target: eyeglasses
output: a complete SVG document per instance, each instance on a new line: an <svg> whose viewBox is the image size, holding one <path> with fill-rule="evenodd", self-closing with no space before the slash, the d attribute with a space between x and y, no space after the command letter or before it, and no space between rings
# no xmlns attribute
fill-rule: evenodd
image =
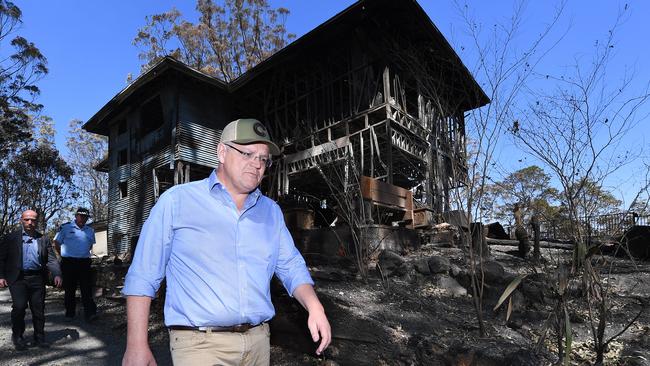
<svg viewBox="0 0 650 366"><path fill-rule="evenodd" d="M270 156L262 155L260 155L254 156L253 153L242 151L233 146L228 144L224 144L224 145L233 149L242 155L243 159L246 161L250 161L255 159L259 160L261 164L267 168L271 167L272 163Z"/></svg>

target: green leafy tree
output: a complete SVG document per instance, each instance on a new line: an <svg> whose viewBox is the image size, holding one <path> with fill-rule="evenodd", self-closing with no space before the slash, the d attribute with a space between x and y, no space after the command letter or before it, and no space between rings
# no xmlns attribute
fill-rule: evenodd
<svg viewBox="0 0 650 366"><path fill-rule="evenodd" d="M108 178L107 173L98 171L94 168L107 156L108 138L105 136L90 133L82 129L83 120L73 119L69 125L69 136L66 144L69 150L69 163L75 173L73 179L78 193L79 204L90 208L92 216L95 221L105 219L107 215L108 183Z"/></svg>
<svg viewBox="0 0 650 366"><path fill-rule="evenodd" d="M0 238L14 229L18 222L18 218L20 213L20 208L16 203L16 198L18 190L18 183L6 163L0 163Z"/></svg>
<svg viewBox="0 0 650 366"><path fill-rule="evenodd" d="M54 146L54 137L55 133L53 121L50 117L44 116L33 117L28 115L28 125L31 127L29 136L34 137L31 142L24 141L18 145L18 149L7 151L6 159L0 160L0 237L5 234L11 231L18 226L20 214L24 208L19 201L21 193L21 182L17 180L15 169L15 165L10 164L26 149L30 146L35 146L46 145L52 147Z"/></svg>
<svg viewBox="0 0 650 366"><path fill-rule="evenodd" d="M619 211L621 206L622 202L618 199L610 192L604 189L599 183L589 179L585 179L581 182L575 184L581 184L580 193L576 198L576 202L580 217L589 217L614 213ZM568 187L573 192L577 191L579 187ZM571 193L565 193L564 196L567 196Z"/></svg>
<svg viewBox="0 0 650 366"><path fill-rule="evenodd" d="M508 222L512 221L513 210L515 203L524 210L524 221L528 222L533 214L536 214L542 218L549 219L555 214L556 210L551 203L557 199L559 192L554 188L550 186L550 176L540 167L533 165L514 172L505 177L503 180L490 185L488 189L494 203L495 201L493 214L495 218Z"/></svg>
<svg viewBox="0 0 650 366"><path fill-rule="evenodd" d="M58 150L48 144L40 144L23 149L8 164L8 178L15 182L17 190L15 191L14 204L20 207L33 209L39 214L39 227L45 231L48 221L62 210L69 206L76 197L72 183L73 170L59 154Z"/></svg>
<svg viewBox="0 0 650 366"><path fill-rule="evenodd" d="M13 3L8 1L0 0L0 157L6 157L9 152L17 148L21 143L31 139L30 114L39 112L42 106L34 102L40 92L35 83L48 72L46 59L34 44L16 33L22 23L22 11Z"/></svg>
<svg viewBox="0 0 650 366"><path fill-rule="evenodd" d="M198 0L196 8L200 15L196 24L183 19L181 12L174 8L164 13L146 17L146 25L140 29L133 43L141 49L140 57L144 62L142 69L146 70L165 56L170 55L196 69L227 81L232 80L282 48L294 35L287 33L284 24L289 11L284 8L271 9L267 0L223 0L220 5L211 0Z"/></svg>
<svg viewBox="0 0 650 366"><path fill-rule="evenodd" d="M38 116L32 120L33 130L32 136L35 144L38 145L48 145L54 148L55 144L55 136L56 132L53 119L48 116Z"/></svg>

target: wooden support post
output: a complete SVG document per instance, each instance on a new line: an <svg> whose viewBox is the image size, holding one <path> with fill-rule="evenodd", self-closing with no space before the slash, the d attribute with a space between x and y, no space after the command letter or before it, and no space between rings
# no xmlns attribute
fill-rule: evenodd
<svg viewBox="0 0 650 366"><path fill-rule="evenodd" d="M387 162L386 161L387 167L387 183L393 184L393 170L392 147L392 139L391 137L392 133L391 120L387 118L386 123L387 152L386 156Z"/></svg>
<svg viewBox="0 0 650 366"><path fill-rule="evenodd" d="M360 174L363 175L364 173L364 158L365 160L364 151L364 143L363 132L360 132L359 135L359 139L360 159Z"/></svg>
<svg viewBox="0 0 650 366"><path fill-rule="evenodd" d="M374 169L374 130L375 129L371 128L369 130L370 139L369 137L370 147L370 177L375 178Z"/></svg>
<svg viewBox="0 0 650 366"><path fill-rule="evenodd" d="M177 185L183 183L184 179L183 169L184 165L182 161L181 162L180 160L176 162L176 168L174 172L174 185Z"/></svg>
<svg viewBox="0 0 650 366"><path fill-rule="evenodd" d="M155 168L151 170L153 171L152 172L153 189L154 195L154 202L156 202L160 194L159 191L159 183L158 178L156 173L156 169Z"/></svg>
<svg viewBox="0 0 650 366"><path fill-rule="evenodd" d="M391 97L390 79L390 75L389 68L385 66L383 73L383 77L382 81L383 83L384 103L386 103L386 106L388 115L390 115L390 109L389 105Z"/></svg>

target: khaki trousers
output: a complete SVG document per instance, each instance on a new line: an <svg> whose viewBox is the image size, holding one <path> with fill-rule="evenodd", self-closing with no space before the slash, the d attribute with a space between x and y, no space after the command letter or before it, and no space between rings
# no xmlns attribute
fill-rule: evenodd
<svg viewBox="0 0 650 366"><path fill-rule="evenodd" d="M202 332L190 330L169 330L170 336L170 349L174 366L185 366L222 365L226 366L235 365L259 365L268 366L270 362L270 332L268 322L242 333L230 332Z"/></svg>

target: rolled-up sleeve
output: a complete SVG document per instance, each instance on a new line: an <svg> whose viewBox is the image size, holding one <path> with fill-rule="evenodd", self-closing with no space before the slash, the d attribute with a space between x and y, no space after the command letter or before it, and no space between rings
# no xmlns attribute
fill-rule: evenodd
<svg viewBox="0 0 650 366"><path fill-rule="evenodd" d="M148 218L142 228L131 265L126 276L122 294L126 296L143 296L154 297L165 274L166 268L170 255L173 232L173 221L175 202L174 187L163 194L152 209Z"/></svg>
<svg viewBox="0 0 650 366"><path fill-rule="evenodd" d="M313 285L314 283L310 275L303 257L295 246L292 238L285 225L283 216L279 208L277 208L276 219L279 224L279 253L275 273L280 280L290 296L292 296L296 288L303 284L308 284Z"/></svg>

